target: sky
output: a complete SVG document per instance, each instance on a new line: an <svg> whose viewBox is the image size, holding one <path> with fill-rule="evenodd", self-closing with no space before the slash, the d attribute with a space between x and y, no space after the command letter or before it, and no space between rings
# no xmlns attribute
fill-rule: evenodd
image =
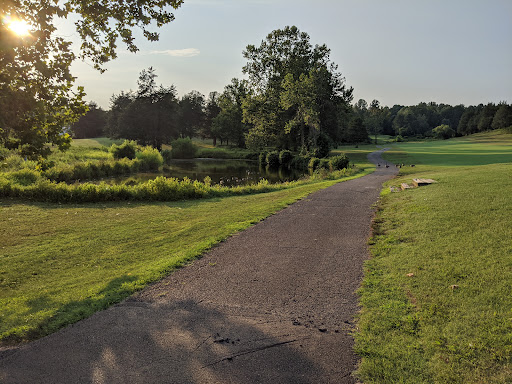
<svg viewBox="0 0 512 384"><path fill-rule="evenodd" d="M473 105L504 101L512 104L512 0L243 0L186 0L182 6L174 11L175 21L159 29L160 41L152 43L146 42L139 32L135 33L140 51L135 54L127 52L119 43L119 57L105 66L107 71L102 74L95 70L90 63L78 61L73 64L72 72L77 78L76 83L85 87L87 101L94 101L104 109L109 109L111 96L122 91L136 90L139 72L151 66L155 69L158 84L176 86L179 97L195 89L206 96L212 91L222 91L232 78L245 78L242 68L246 63L242 53L248 44L259 45L271 31L293 25L308 33L312 44L326 44L331 51L331 60L339 66L338 70L345 77L347 86L354 88L354 102L362 98L369 103L376 98L383 105L414 105L420 102ZM67 21L59 25L62 34L72 39L76 37Z"/></svg>

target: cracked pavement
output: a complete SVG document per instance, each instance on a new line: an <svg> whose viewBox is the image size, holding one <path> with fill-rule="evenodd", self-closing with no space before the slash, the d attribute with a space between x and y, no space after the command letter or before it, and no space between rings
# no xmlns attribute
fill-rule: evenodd
<svg viewBox="0 0 512 384"><path fill-rule="evenodd" d="M368 258L367 242L373 210L372 205L377 201L383 182L397 173L396 166L386 167L378 151L369 156L372 161L381 164L374 173L361 178L340 183L311 195L218 245L192 264L175 272L121 303L40 340L0 352L0 383L244 383L355 383L352 373L357 367L357 358L353 352L353 340L350 334L354 328L354 317L358 309L356 291L362 279L364 260Z"/></svg>

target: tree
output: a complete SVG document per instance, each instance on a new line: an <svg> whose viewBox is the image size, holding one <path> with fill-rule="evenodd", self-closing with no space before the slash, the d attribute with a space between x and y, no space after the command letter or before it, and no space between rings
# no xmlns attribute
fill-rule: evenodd
<svg viewBox="0 0 512 384"><path fill-rule="evenodd" d="M297 82L294 86L300 86L301 76L303 81L309 77L309 87L314 89L313 109L318 113L318 131L328 133L334 141L340 134L340 118L342 118L352 97L352 88L345 87L345 80L337 70L337 66L330 61L330 50L324 45L311 46L309 34L300 31L294 26L278 30L273 30L259 46L248 45L242 55L248 60L242 71L248 75L249 93L243 104L243 120L252 125L247 137L248 144L255 143L290 149L307 145L307 141L302 142L301 129L292 129L290 124L294 125L293 121L297 121L297 117L305 111L297 112L300 102L297 98L289 107L282 103L284 93L290 94L292 85L290 78Z"/></svg>
<svg viewBox="0 0 512 384"><path fill-rule="evenodd" d="M395 118L393 122L393 126L396 133L402 136L424 135L429 129L427 118L422 112L421 108L405 107L400 109Z"/></svg>
<svg viewBox="0 0 512 384"><path fill-rule="evenodd" d="M345 140L352 143L368 142L368 134L362 118L356 115L355 115L350 122L348 129L347 136Z"/></svg>
<svg viewBox="0 0 512 384"><path fill-rule="evenodd" d="M74 137L78 139L99 137L105 134L106 127L107 121L107 112L103 111L95 102L90 102L88 105L88 112L72 125L72 130Z"/></svg>
<svg viewBox="0 0 512 384"><path fill-rule="evenodd" d="M492 121L492 126L491 124L492 129L501 129L505 128L512 127L512 105L508 105L505 103L500 103Z"/></svg>
<svg viewBox="0 0 512 384"><path fill-rule="evenodd" d="M368 110L368 106L367 102L363 99L359 99L354 105L354 111L360 118L364 120L365 117Z"/></svg>
<svg viewBox="0 0 512 384"><path fill-rule="evenodd" d="M208 98L206 102L205 111L205 120L204 124L199 133L203 139L208 138L213 138L213 145L216 146L216 135L212 132L212 128L213 120L220 114L221 108L219 105L219 98L220 96L218 92L214 91L215 92L210 92Z"/></svg>
<svg viewBox="0 0 512 384"><path fill-rule="evenodd" d="M365 121L365 125L369 133L374 136L375 144L377 144L377 135L383 132L383 123L384 117L381 109L379 100L374 99L371 103L369 108L368 108Z"/></svg>
<svg viewBox="0 0 512 384"><path fill-rule="evenodd" d="M245 147L245 135L248 130L248 125L242 121L242 104L248 93L246 81L241 81L235 78L233 78L230 84L226 86L219 98L219 103L220 111L216 118L212 121L212 132L223 141L230 141L240 147Z"/></svg>
<svg viewBox="0 0 512 384"><path fill-rule="evenodd" d="M478 124L478 132L480 132L487 131L492 129L492 122L496 112L497 112L498 107L494 104L492 103L488 103L490 104L485 105L481 111L479 115Z"/></svg>
<svg viewBox="0 0 512 384"><path fill-rule="evenodd" d="M316 101L317 98L314 81L314 71L311 71L309 75L301 74L296 81L291 73L287 74L283 82L283 91L281 94L281 105L286 111L293 110L293 117L285 124L285 133L290 133L297 130L297 135L300 139L301 147L306 154L316 143L316 139L320 130L320 124Z"/></svg>
<svg viewBox="0 0 512 384"><path fill-rule="evenodd" d="M205 123L205 114L204 107L205 103L204 96L200 93L196 91L191 91L191 92L183 96L179 103L179 111L178 124L180 136L183 138L188 137L192 138L197 133L201 131Z"/></svg>
<svg viewBox="0 0 512 384"><path fill-rule="evenodd" d="M454 137L456 133L449 125L444 124L439 126L438 126L433 129L432 132L434 136L435 137L439 139L448 139Z"/></svg>
<svg viewBox="0 0 512 384"><path fill-rule="evenodd" d="M94 67L102 71L102 65L116 57L117 40L121 40L132 53L137 51L131 28L140 27L145 37L151 41L158 40L159 35L148 28L153 24L159 27L172 21L175 17L163 8L170 6L176 9L182 4L183 0L140 0L136 2L124 0L81 1L76 0L6 1L1 2L0 37L0 143L12 148L19 148L22 154L32 158L40 158L49 155L48 143L57 145L62 151L70 145L70 136L63 133L63 128L70 125L86 112L87 108L83 100L85 94L82 87L74 88L75 79L70 72L70 66L77 57L92 61ZM78 57L73 51L70 41L56 34L56 20L77 14L76 30L81 42ZM10 21L26 22L30 27L29 33L24 36L18 35L10 29Z"/></svg>
<svg viewBox="0 0 512 384"><path fill-rule="evenodd" d="M178 112L178 104L175 86L165 87L161 84L158 88L155 80L157 76L151 66L148 70L144 70L140 73L138 81L138 89L136 93L122 93L118 96L113 96L111 100L111 115L109 119L109 131L113 136L134 140L143 145L151 145L159 149L167 142L179 135L177 124Z"/></svg>

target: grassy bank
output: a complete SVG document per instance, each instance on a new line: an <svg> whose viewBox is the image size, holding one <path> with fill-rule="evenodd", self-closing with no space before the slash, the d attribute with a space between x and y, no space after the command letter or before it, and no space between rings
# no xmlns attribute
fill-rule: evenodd
<svg viewBox="0 0 512 384"><path fill-rule="evenodd" d="M366 383L501 383L512 382L512 296L509 291L512 283L512 202L509 195L512 188L512 136L494 132L453 140L416 143L399 143L386 155L390 161L417 165L402 168L399 178L388 183L385 187L411 181L414 177L434 178L439 183L398 193L390 193L388 187L384 190L380 207L375 220L371 250L373 257L365 264L365 276L361 294L362 308L356 340L356 350L363 359L359 371L360 379Z"/></svg>

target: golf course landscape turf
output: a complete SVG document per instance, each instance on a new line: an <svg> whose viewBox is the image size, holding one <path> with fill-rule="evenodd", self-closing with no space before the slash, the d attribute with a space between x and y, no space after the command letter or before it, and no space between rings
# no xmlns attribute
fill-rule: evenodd
<svg viewBox="0 0 512 384"><path fill-rule="evenodd" d="M365 264L365 277L360 291L362 308L356 335L356 350L362 358L358 374L363 383L512 383L512 217L512 135L501 132L489 132L451 140L395 144L384 156L390 163L403 164L398 177L385 185L373 226L373 236L370 241L372 258ZM392 194L389 187L411 182L413 178L431 178L437 183Z"/></svg>
<svg viewBox="0 0 512 384"><path fill-rule="evenodd" d="M369 240L371 257L365 264L365 276L359 291L361 306L354 335L361 362L357 373L360 383L512 383L512 212L512 135L498 130L449 140L394 143L383 142L378 146L391 148L383 155L391 164L404 164L398 176L384 185L373 223L373 237ZM6 344L36 339L118 302L190 261L218 242L317 190L332 185L340 180L325 180L268 193L172 202L125 202L74 204L41 203L7 199L0 199L0 343ZM366 155L379 147L367 145L341 147L332 153L344 152L356 163L368 166ZM437 183L394 193L389 187L411 182L413 178L431 178Z"/></svg>
<svg viewBox="0 0 512 384"><path fill-rule="evenodd" d="M315 191L329 186L343 179L312 182L274 192L232 197L160 203L150 202L128 202L73 204L39 203L7 199L0 199L0 308L0 342L7 343L34 339L46 335L120 301L150 283L160 279L173 270L201 254L215 244L242 230ZM359 173L366 175L371 169Z"/></svg>

